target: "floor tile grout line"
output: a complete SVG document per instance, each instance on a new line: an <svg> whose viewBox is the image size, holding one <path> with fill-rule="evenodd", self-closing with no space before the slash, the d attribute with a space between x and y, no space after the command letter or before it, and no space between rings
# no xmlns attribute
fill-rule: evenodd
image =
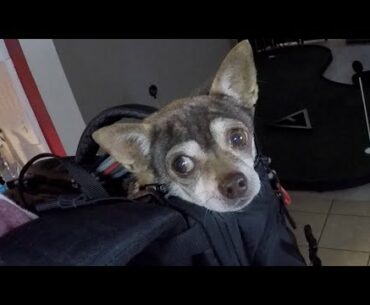
<svg viewBox="0 0 370 305"><path fill-rule="evenodd" d="M339 248L334 248L328 247L324 246L326 247L318 247L319 252L320 254L320 249L328 250L339 251L343 251L347 252L356 253L366 254L370 255L370 251L358 250L347 249ZM308 245L299 245L299 247L307 248L308 250Z"/></svg>
<svg viewBox="0 0 370 305"><path fill-rule="evenodd" d="M318 246L320 245L320 242L324 231L327 223L327 221L330 215L330 212L332 208L334 202L334 198L333 200L332 198L330 206L328 211L323 225L319 236L317 240Z"/></svg>
<svg viewBox="0 0 370 305"><path fill-rule="evenodd" d="M357 250L346 248L333 248L329 246L330 247L326 246L322 246L324 247L319 246L318 249L326 249L331 250L344 251L357 253L370 254L370 252L366 250Z"/></svg>
<svg viewBox="0 0 370 305"><path fill-rule="evenodd" d="M318 197L318 198L306 196L303 196L299 197L292 197L292 199L295 203L295 201L306 200L315 200L330 201L334 200L336 202L347 202L347 201L359 203L370 203L370 200L361 200L351 199L347 199L323 198Z"/></svg>
<svg viewBox="0 0 370 305"><path fill-rule="evenodd" d="M290 209L288 206L289 211L296 212L300 212L316 214L325 214L329 213L330 208L333 202L333 199L328 199L324 201L330 201L329 208L327 211L309 211L302 209L303 210L298 210L293 207L297 206L293 203L293 204ZM313 200L315 200L314 198Z"/></svg>
<svg viewBox="0 0 370 305"><path fill-rule="evenodd" d="M370 204L370 200L363 200L347 199L332 199L336 202L340 202L341 203L345 202L360 203L366 203Z"/></svg>
<svg viewBox="0 0 370 305"><path fill-rule="evenodd" d="M311 211L297 210L291 209L290 211L294 213L298 213L316 215L325 215L325 219L322 228L319 233L318 242L319 248L341 251L345 251L353 253L358 253L369 254L369 259L368 265L370 262L370 252L369 252L362 250L356 251L358 250L348 249L329 248L327 247L320 247L320 243L322 239L323 235L325 229L330 215L337 216L361 217L366 217L370 218L370 215L356 215L350 214L332 213L334 205L337 200L333 199L331 199L328 211L326 213L322 212L315 212ZM298 245L301 247L308 247L307 243L303 243Z"/></svg>
<svg viewBox="0 0 370 305"><path fill-rule="evenodd" d="M353 253L357 253L370 255L370 251L360 250L356 250L345 248L336 248L326 247L328 246L323 247L319 246L318 249L318 255L320 258L320 250L322 249L326 250L341 251ZM302 247L307 249L309 248L308 245L297 245L302 248ZM369 261L370 263L370 259L369 257Z"/></svg>
<svg viewBox="0 0 370 305"><path fill-rule="evenodd" d="M361 204L366 204L366 203L370 204L370 200L364 200L346 199L335 199L323 198L325 199L319 198L311 198L303 197L301 198L293 198L293 204L298 204L295 202L304 201L318 200L325 201L330 201L334 200L335 203L352 202L358 203Z"/></svg>
<svg viewBox="0 0 370 305"><path fill-rule="evenodd" d="M289 211L292 212L304 213L311 214L321 215L325 215L329 212L315 212L311 211L297 210L290 209Z"/></svg>
<svg viewBox="0 0 370 305"><path fill-rule="evenodd" d="M343 251L355 253L367 254L370 255L370 251L357 250L343 249L327 247L319 247L319 252L321 248L322 249L331 250L339 251Z"/></svg>
<svg viewBox="0 0 370 305"><path fill-rule="evenodd" d="M335 212L336 213L328 212L316 212L300 210L295 210L291 209L288 211L295 213L301 213L317 215L326 215L328 214L338 216L344 216L359 217L370 218L370 214L368 215L350 214L341 213Z"/></svg>
<svg viewBox="0 0 370 305"><path fill-rule="evenodd" d="M339 216L346 216L357 217L370 218L370 215L366 215L346 214L335 213L331 213L330 215Z"/></svg>

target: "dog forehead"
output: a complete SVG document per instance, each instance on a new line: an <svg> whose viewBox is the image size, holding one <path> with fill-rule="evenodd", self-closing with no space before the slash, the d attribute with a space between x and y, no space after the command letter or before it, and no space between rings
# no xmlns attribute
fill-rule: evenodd
<svg viewBox="0 0 370 305"><path fill-rule="evenodd" d="M155 124L152 130L151 140L153 149L158 145L164 148L168 151L173 147L182 143L193 141L195 142L204 150L208 149L212 144L212 137L210 133L209 127L213 117L211 114L200 107L196 107L199 108L195 111L178 113L170 116L165 120L161 120L160 124Z"/></svg>
<svg viewBox="0 0 370 305"><path fill-rule="evenodd" d="M145 121L152 126L155 133L166 134L172 134L181 140L186 140L195 139L201 135L208 134L210 123L216 118L234 119L245 123L248 127L252 127L253 113L249 110L239 106L230 98L223 96L199 96L190 98L173 101L159 111L148 117Z"/></svg>
<svg viewBox="0 0 370 305"><path fill-rule="evenodd" d="M146 122L151 125L160 125L167 121L172 121L178 118L184 118L188 120L196 120L197 118L201 119L207 117L213 117L217 115L243 119L253 116L253 112L249 109L239 105L236 100L228 96L216 95L206 95L202 96L199 96L181 99L173 101L161 109L145 119Z"/></svg>
<svg viewBox="0 0 370 305"><path fill-rule="evenodd" d="M225 118L237 120L242 122L249 128L253 128L253 113L248 109L236 105L233 100L226 97L219 96L198 96L198 97L180 100L173 102L154 114L148 117L145 121L152 126L151 131L151 163L153 168L161 168L167 154L175 146L188 141L195 141L200 147L205 152L212 150L215 146L215 140L212 135L210 128L211 122L218 118Z"/></svg>

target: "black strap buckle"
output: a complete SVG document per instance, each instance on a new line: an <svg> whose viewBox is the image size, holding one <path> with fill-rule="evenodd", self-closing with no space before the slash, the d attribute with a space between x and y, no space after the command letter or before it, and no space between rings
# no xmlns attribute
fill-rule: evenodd
<svg viewBox="0 0 370 305"><path fill-rule="evenodd" d="M144 200L149 197L150 199L154 198L156 202L157 203L161 205L168 205L167 202L164 197L168 193L168 189L166 185L164 184L148 184L143 186L142 186L140 190L136 193L129 197L129 199L134 200Z"/></svg>
<svg viewBox="0 0 370 305"><path fill-rule="evenodd" d="M309 258L313 266L322 266L320 258L317 256L318 248L318 243L314 236L313 237L312 229L310 225L305 225L304 230L305 236L307 241L309 245Z"/></svg>
<svg viewBox="0 0 370 305"><path fill-rule="evenodd" d="M168 187L164 184L147 184L146 186L145 184L143 188L148 191L154 191L159 193L163 195L167 194L168 192Z"/></svg>

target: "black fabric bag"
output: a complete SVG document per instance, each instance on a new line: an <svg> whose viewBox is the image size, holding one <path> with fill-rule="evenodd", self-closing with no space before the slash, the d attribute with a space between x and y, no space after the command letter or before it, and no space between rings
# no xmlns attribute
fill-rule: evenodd
<svg viewBox="0 0 370 305"><path fill-rule="evenodd" d="M267 174L267 162L262 157L256 167L261 179L262 185L260 193L241 213L216 213L174 197L159 202L154 198L148 203L138 202L116 197L107 197L98 199L85 197L77 203L66 199L64 203L58 202L64 208L41 213L39 218L9 233L0 240L0 265L70 265L75 266L98 265L123 266L121 265L140 266L152 265L157 266L304 266L305 262L298 249L295 237L286 223L286 210L282 201L275 193L270 184L270 180ZM92 181L90 187L95 188Z"/></svg>
<svg viewBox="0 0 370 305"><path fill-rule="evenodd" d="M129 116L144 117L144 111L147 115L153 109L145 109L140 112L133 106L126 106L118 108L97 117L94 123L89 124L81 140L76 158L55 158L50 160L58 161L64 169L64 180L68 180L68 175L78 184L79 188L58 196L39 206L39 218L12 231L0 239L0 266L17 265L120 266L306 266L304 259L299 251L295 237L286 221L288 214L280 194L272 187L269 167L267 158L258 157L255 167L261 179L261 191L243 211L234 213L217 213L174 197L165 199L161 193L155 191L144 200L132 200L114 195L91 174L86 165L93 163L98 147L88 140L94 130L118 120L129 110ZM82 160L89 160L89 162L78 162Z"/></svg>

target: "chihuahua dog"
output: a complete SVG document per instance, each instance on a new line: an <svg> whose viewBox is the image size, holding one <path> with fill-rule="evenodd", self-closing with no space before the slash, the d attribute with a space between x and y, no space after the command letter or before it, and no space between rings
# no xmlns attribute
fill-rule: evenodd
<svg viewBox="0 0 370 305"><path fill-rule="evenodd" d="M226 212L239 211L248 205L260 191L260 179L254 168L256 153L254 138L254 109L258 95L257 77L252 48L246 39L239 43L231 50L222 63L207 94L176 100L149 116L139 123L116 123L93 132L93 140L135 176L139 185L156 183L168 185L169 194L217 212Z"/></svg>

